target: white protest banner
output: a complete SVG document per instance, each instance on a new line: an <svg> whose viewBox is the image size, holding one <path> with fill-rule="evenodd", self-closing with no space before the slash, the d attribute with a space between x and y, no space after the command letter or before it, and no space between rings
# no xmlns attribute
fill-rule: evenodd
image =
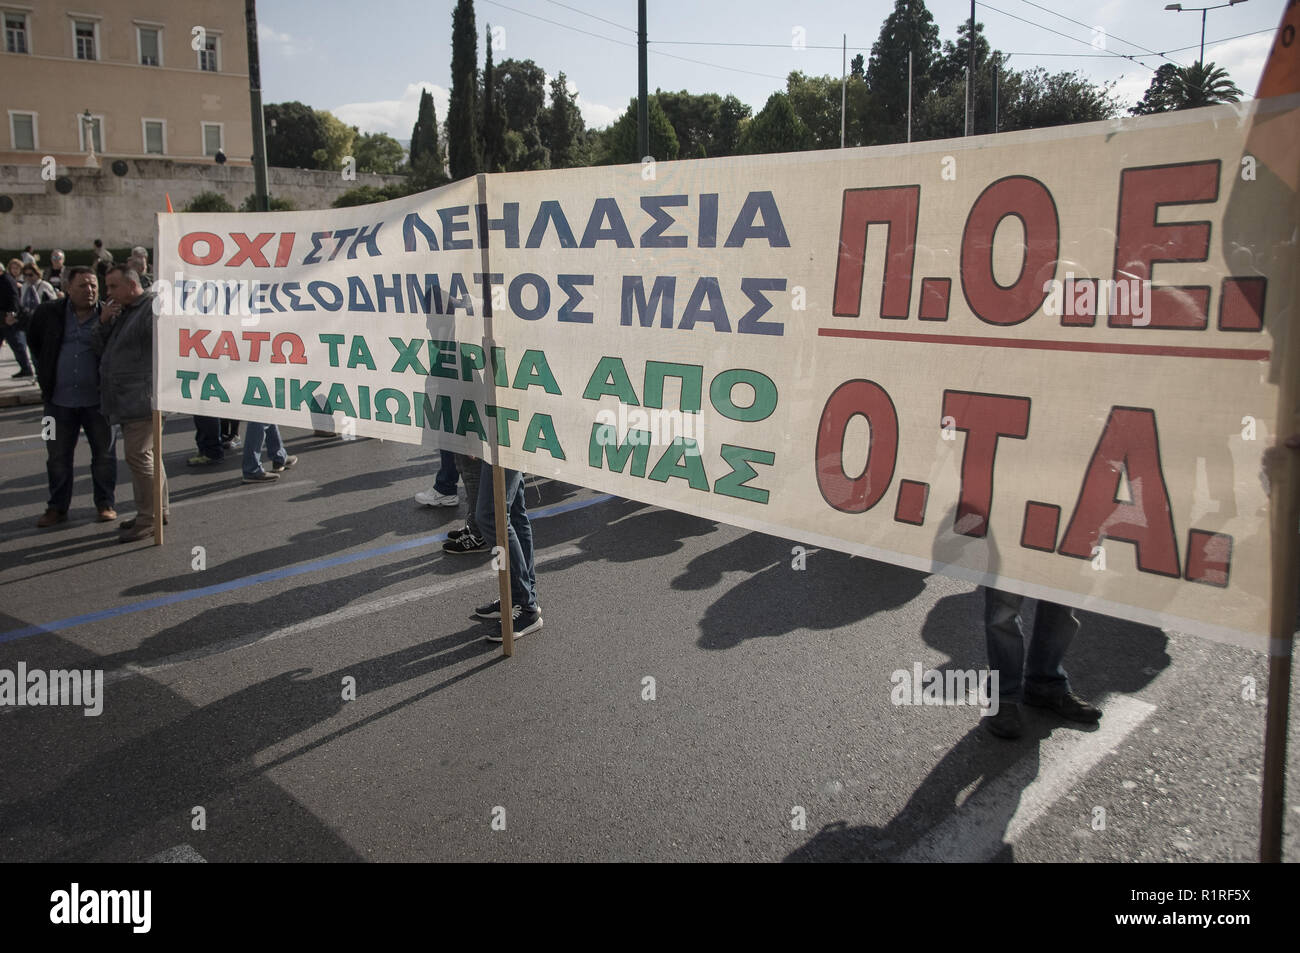
<svg viewBox="0 0 1300 953"><path fill-rule="evenodd" d="M318 427L473 452L499 441L500 464L755 530L1113 614L1241 642L1266 636L1270 601L1268 499L1260 479L1260 454L1276 437L1278 331L1294 320L1297 202L1293 183L1300 123L1294 97L1145 118L907 146L485 176L393 202L347 209L289 213L159 216L160 409Z"/></svg>

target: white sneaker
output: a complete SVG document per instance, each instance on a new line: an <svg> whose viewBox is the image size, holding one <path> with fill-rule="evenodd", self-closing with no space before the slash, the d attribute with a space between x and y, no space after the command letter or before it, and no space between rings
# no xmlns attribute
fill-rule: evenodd
<svg viewBox="0 0 1300 953"><path fill-rule="evenodd" d="M459 498L457 494L442 494L434 490L418 492L415 496L416 503L426 506L456 506L459 502Z"/></svg>

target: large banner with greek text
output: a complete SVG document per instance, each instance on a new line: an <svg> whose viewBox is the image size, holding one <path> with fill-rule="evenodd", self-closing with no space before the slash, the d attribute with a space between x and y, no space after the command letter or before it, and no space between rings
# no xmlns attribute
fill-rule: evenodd
<svg viewBox="0 0 1300 953"><path fill-rule="evenodd" d="M1284 329L1295 320L1300 116L1293 97L1163 116L903 146L484 176L404 199L349 209L259 214L166 214L158 216L158 408L439 446L498 460L502 465L755 530L1121 616L1241 642L1266 635L1270 602L1268 504L1260 457L1274 439Z"/></svg>

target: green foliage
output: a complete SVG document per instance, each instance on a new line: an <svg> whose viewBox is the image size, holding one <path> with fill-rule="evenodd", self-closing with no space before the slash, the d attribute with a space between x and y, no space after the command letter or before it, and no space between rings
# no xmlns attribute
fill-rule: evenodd
<svg viewBox="0 0 1300 953"><path fill-rule="evenodd" d="M544 146L549 150L551 168L566 168L574 166L574 145L586 127L576 104L576 94L569 93L566 75L562 70L551 83L551 106L546 117Z"/></svg>
<svg viewBox="0 0 1300 953"><path fill-rule="evenodd" d="M344 123L328 111L318 111L322 126L324 145L313 152L314 169L338 171L342 169L344 158L353 154L353 145L358 133L357 128Z"/></svg>
<svg viewBox="0 0 1300 953"><path fill-rule="evenodd" d="M601 164L641 163L643 157L638 154L638 118L637 99L633 96L628 108L604 134L605 153ZM678 159L680 152L680 145L673 127L659 101L658 95L647 97L649 126L649 154L660 162Z"/></svg>
<svg viewBox="0 0 1300 953"><path fill-rule="evenodd" d="M472 0L457 0L453 14L451 72L452 76L447 122L448 156L451 176L455 181L478 173L483 168L479 127L480 115L478 103L477 36Z"/></svg>
<svg viewBox="0 0 1300 953"><path fill-rule="evenodd" d="M871 127L876 123L876 104L863 79L850 75L843 85L840 77L824 76L812 77L795 70L788 76L786 94L796 115L812 135L814 147L822 149L838 148L840 144L842 110L845 117L845 145L852 147L870 144Z"/></svg>
<svg viewBox="0 0 1300 953"><path fill-rule="evenodd" d="M264 109L264 123L266 134L267 157L268 165L277 167L310 169L319 168L314 157L317 150L326 149L328 145L324 121L319 113L301 102L292 102L267 105Z"/></svg>
<svg viewBox="0 0 1300 953"><path fill-rule="evenodd" d="M297 206L292 200L279 198L273 196L269 196L269 211L292 211L297 210ZM239 211L244 212L256 211L256 193L251 193L242 201Z"/></svg>
<svg viewBox="0 0 1300 953"><path fill-rule="evenodd" d="M502 62L495 72L494 82L500 98L500 106L505 115L506 127L511 135L507 135L505 167L507 171L524 171L549 168L551 164L550 155L546 142L548 122L545 71L533 61L508 59Z"/></svg>
<svg viewBox="0 0 1300 953"><path fill-rule="evenodd" d="M724 98L715 93L693 94L686 91L672 92L656 90L655 97L672 124L679 143L679 154L683 157L724 156L734 154L738 143L740 123L750 116L750 108L731 95Z"/></svg>
<svg viewBox="0 0 1300 953"><path fill-rule="evenodd" d="M486 59L484 73L483 120L482 130L483 146L483 167L486 172L504 171L506 156L505 136L507 131L506 117L497 86L494 66L490 23L486 31Z"/></svg>
<svg viewBox="0 0 1300 953"><path fill-rule="evenodd" d="M789 96L781 92L771 94L763 109L745 126L738 151L742 154L774 153L807 150L815 147L815 141L812 133L795 112Z"/></svg>
<svg viewBox="0 0 1300 953"><path fill-rule="evenodd" d="M356 161L357 172L390 173L398 172L402 165L406 154L398 141L385 133L361 134L353 145L353 155Z"/></svg>
<svg viewBox="0 0 1300 953"><path fill-rule="evenodd" d="M352 207L395 199L419 190L412 190L409 181L406 185L394 184L381 187L366 185L352 189L344 193L334 200L331 207L338 208Z"/></svg>
<svg viewBox="0 0 1300 953"><path fill-rule="evenodd" d="M896 0L894 8L882 25L878 40L874 44L866 75L868 86L881 109L881 129L877 131L875 142L905 142L908 98L908 52L912 52L913 87L912 91L914 106L927 95L932 87L930 76L931 65L939 52L939 30L923 0Z"/></svg>
<svg viewBox="0 0 1300 953"><path fill-rule="evenodd" d="M235 208L222 194L212 191L204 191L197 195L180 210L184 212L234 212Z"/></svg>
<svg viewBox="0 0 1300 953"><path fill-rule="evenodd" d="M1213 63L1204 64L1197 62L1188 67L1179 67L1175 64L1167 63L1158 68L1141 101L1129 111L1136 116L1217 104L1239 102L1243 92L1231 80L1227 72Z"/></svg>

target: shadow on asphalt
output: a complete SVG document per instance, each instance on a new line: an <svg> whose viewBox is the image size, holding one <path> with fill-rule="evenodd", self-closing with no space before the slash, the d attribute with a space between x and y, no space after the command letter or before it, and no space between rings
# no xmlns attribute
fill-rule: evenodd
<svg viewBox="0 0 1300 953"><path fill-rule="evenodd" d="M980 829L981 838L995 834L1001 841L1020 803L1022 792L1039 774L1040 744L1054 730L1089 730L1026 707L1024 736L1010 742L991 736L979 721L940 761L886 826L853 826L842 820L824 826L809 842L789 854L785 861L889 861L898 859L940 819L953 815L959 794L975 784L969 798L1013 769L1017 781L1015 795L997 803L997 810ZM1170 664L1167 637L1159 628L1080 611L1081 628L1064 660L1074 692L1095 702L1104 693L1129 694L1143 689ZM944 672L950 669L980 669L987 665L982 626L984 593L980 590L942 598L931 610L921 633L926 644L949 655L949 662L934 667ZM1014 846L1003 842L991 859L996 862L1014 862ZM1032 631L1032 616L1026 603L1025 632Z"/></svg>
<svg viewBox="0 0 1300 953"><path fill-rule="evenodd" d="M342 839L264 774L272 768L424 699L501 661L493 645L484 641L481 625L313 676L308 668L283 672L196 709L151 679L136 678L106 686L104 711L98 718L86 718L80 708L32 708L3 716L7 768L0 777L0 859L34 861L139 860L183 842L191 844L209 860L343 861L361 859ZM341 713L343 676L355 677L358 697L401 685L489 654L479 665L418 691L392 705L263 764L254 764L255 755L303 732L310 732ZM41 653L78 657L81 667L99 667L105 662L51 636L41 640ZM204 806L209 823L223 832L211 848L190 826L193 807ZM14 655L14 646L0 646L0 658ZM49 753L58 752L57 767L50 766Z"/></svg>

